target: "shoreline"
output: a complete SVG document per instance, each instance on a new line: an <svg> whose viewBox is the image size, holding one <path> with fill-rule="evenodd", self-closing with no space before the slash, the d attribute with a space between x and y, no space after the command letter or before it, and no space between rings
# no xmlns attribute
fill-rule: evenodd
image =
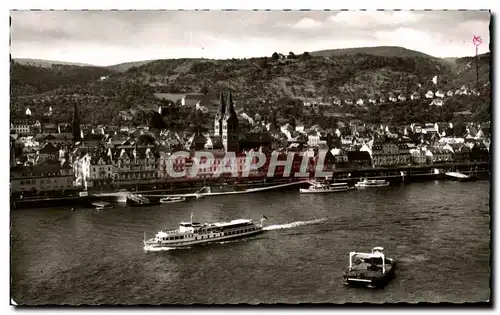
<svg viewBox="0 0 500 315"><path fill-rule="evenodd" d="M190 187L181 187L186 185L186 181L177 186L173 183L164 182L171 188L144 189L132 191L126 190L127 193L147 194L160 193L170 194L193 193L203 187L214 187L219 186L220 189L228 189L228 191L237 191L240 193L254 193L253 189L260 188L269 188L262 191L278 191L291 188L287 187L280 187L295 182L303 182L309 180L326 180L330 182L342 181L352 185L362 178L373 179L384 179L389 181L393 184L438 180L455 180L446 178L445 172L454 171L459 171L465 174L473 173L481 179L490 179L490 168L489 163L428 165L421 167L376 168L342 169L334 170L332 178L316 178L292 177L265 179L258 180L256 178L246 182L237 182L232 184L219 180L194 180L188 183ZM11 209L26 208L44 208L56 206L78 206L91 207L92 201L102 200L106 200L106 196L100 196L100 189L88 190L88 196L67 196L55 197L14 199L10 199ZM121 192L117 188L105 193L116 193ZM301 185L297 183L297 185L290 185L292 187ZM438 174L433 170L439 170ZM235 181L229 177L229 181ZM473 170L469 169L472 167L476 168ZM278 186L275 189L271 186ZM404 176L400 173L403 172Z"/></svg>

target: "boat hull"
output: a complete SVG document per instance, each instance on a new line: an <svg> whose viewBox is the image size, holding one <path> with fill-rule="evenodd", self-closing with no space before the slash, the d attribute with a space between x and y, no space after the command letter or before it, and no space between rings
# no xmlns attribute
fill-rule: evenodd
<svg viewBox="0 0 500 315"><path fill-rule="evenodd" d="M388 181L387 183L379 184L372 184L368 185L356 183L355 186L357 188L369 188L386 187L390 185L390 184Z"/></svg>
<svg viewBox="0 0 500 315"><path fill-rule="evenodd" d="M377 288L381 288L388 284L395 276L396 262L394 261L384 275L382 272L375 272L351 271L347 270L343 275L342 280L344 285L353 286L372 287Z"/></svg>
<svg viewBox="0 0 500 315"><path fill-rule="evenodd" d="M327 193L335 193L349 191L350 191L356 188L351 188L330 190L326 189L327 190L315 190L300 188L300 193L304 194L308 194Z"/></svg>
<svg viewBox="0 0 500 315"><path fill-rule="evenodd" d="M128 198L127 199L126 204L129 206L136 207L147 206L158 205L161 203L158 201L152 201L145 203L143 203L137 202Z"/></svg>
<svg viewBox="0 0 500 315"><path fill-rule="evenodd" d="M160 202L162 204L166 204L177 203L186 201L186 199L184 198L180 199L170 200L161 199Z"/></svg>
<svg viewBox="0 0 500 315"><path fill-rule="evenodd" d="M219 242L248 237L258 234L262 233L264 230L261 228L256 230L248 232L235 235L229 235L217 237L203 239L183 241L181 242L157 242L149 240L143 242L145 251L151 251L168 249L177 248L188 247L205 244Z"/></svg>

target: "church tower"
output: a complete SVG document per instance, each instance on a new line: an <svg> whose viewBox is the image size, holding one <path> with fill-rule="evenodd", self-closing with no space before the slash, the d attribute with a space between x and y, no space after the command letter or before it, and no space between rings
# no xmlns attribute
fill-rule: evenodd
<svg viewBox="0 0 500 315"><path fill-rule="evenodd" d="M222 136L222 127L226 109L226 104L225 104L223 92L221 90L220 97L220 109L218 113L216 115L214 125L214 136L217 137Z"/></svg>
<svg viewBox="0 0 500 315"><path fill-rule="evenodd" d="M231 92L229 92L229 103L227 107L226 106L226 111L223 119L222 130L222 141L226 152L237 152L239 148L238 125L238 118L234 108L234 105Z"/></svg>
<svg viewBox="0 0 500 315"><path fill-rule="evenodd" d="M81 141L81 134L80 119L78 111L77 103L75 103L72 124L73 141L76 142Z"/></svg>

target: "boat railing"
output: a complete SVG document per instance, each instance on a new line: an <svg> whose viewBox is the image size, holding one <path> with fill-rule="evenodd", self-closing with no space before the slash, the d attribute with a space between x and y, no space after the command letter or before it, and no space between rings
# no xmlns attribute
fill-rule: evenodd
<svg viewBox="0 0 500 315"><path fill-rule="evenodd" d="M160 233L171 234L178 234L181 232L177 230L161 230Z"/></svg>

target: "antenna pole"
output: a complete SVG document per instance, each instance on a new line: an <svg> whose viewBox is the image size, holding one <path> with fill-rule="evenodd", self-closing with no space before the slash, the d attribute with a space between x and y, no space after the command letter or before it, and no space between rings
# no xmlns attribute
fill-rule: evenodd
<svg viewBox="0 0 500 315"><path fill-rule="evenodd" d="M478 50L478 46L476 46L476 88L479 89L479 76L478 69L479 65L478 62L479 64Z"/></svg>

